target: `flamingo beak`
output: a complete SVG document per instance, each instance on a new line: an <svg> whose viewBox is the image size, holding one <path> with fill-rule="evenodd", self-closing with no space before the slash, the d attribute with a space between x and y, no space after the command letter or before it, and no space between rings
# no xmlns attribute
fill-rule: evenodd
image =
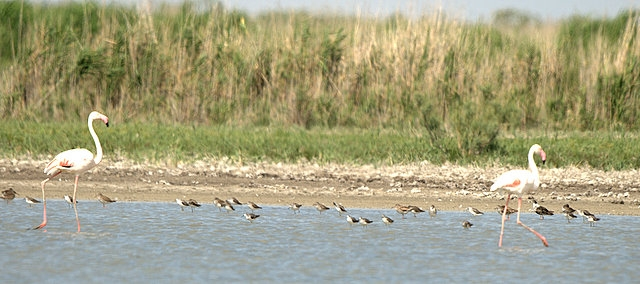
<svg viewBox="0 0 640 284"><path fill-rule="evenodd" d="M109 127L109 123L107 122L105 123L106 127Z"/></svg>

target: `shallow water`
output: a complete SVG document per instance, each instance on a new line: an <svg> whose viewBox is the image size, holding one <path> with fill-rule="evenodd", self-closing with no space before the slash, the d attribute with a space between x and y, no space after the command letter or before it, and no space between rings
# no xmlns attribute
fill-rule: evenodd
<svg viewBox="0 0 640 284"><path fill-rule="evenodd" d="M547 237L551 247L545 248L535 236L511 221L507 221L503 248L497 248L501 217L494 211L475 217L465 212L441 212L433 219L424 213L416 218L409 214L405 220L392 209L350 209L350 215L367 217L375 222L367 226L351 225L333 209L320 214L311 206L303 206L300 214L295 214L287 207L267 206L255 212L262 216L250 224L241 214L251 210L241 205L232 213L220 212L213 204L206 204L192 212L188 208L182 211L176 203L118 202L104 208L96 201L82 201L78 204L82 233L76 233L75 214L63 200L48 201L48 224L45 231L24 230L41 222L42 205L29 208L22 200L15 199L11 204L1 203L0 231L3 237L0 247L0 282L108 282L151 282L172 283L197 280L212 280L254 282L305 282L309 281L374 282L497 282L514 281L530 283L540 281L566 281L588 283L618 282L631 283L640 280L638 238L640 231L640 218L629 216L599 216L603 219L593 228L578 219L568 224L561 214L542 220L532 213L522 214L521 220ZM379 219L382 212L397 221L386 227ZM464 230L460 223L469 219L475 226Z"/></svg>

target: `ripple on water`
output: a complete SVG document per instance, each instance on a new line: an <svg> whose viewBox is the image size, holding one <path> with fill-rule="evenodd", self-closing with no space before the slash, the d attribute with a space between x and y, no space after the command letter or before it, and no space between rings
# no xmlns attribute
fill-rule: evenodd
<svg viewBox="0 0 640 284"><path fill-rule="evenodd" d="M0 221L2 237L0 263L4 272L0 276L2 282L33 282L45 280L51 282L76 282L83 279L92 282L175 282L187 280L261 282L355 281L391 282L445 281L452 282L493 282L516 278L527 282L541 281L602 282L633 282L640 276L633 263L639 255L635 244L640 231L640 218L627 216L606 216L595 228L576 220L569 225L561 215L539 220L535 214L522 214L522 220L548 238L551 247L545 248L535 236L511 221L506 223L503 247L497 248L501 216L492 213L474 217L462 212L440 212L433 220L425 214L403 219L392 209L350 209L348 214L370 218L374 222L366 227L347 224L345 217L331 211L320 214L310 206L303 206L300 214L295 214L285 206L264 206L258 213L262 216L250 224L241 214L251 211L241 205L232 213L220 212L213 204L206 204L192 212L188 210L183 211L174 203L118 202L103 208L99 202L83 202L78 208L83 232L75 233L75 215L63 201L48 201L49 224L46 232L24 230L42 221L41 207L29 208L16 203L0 205L7 213ZM380 220L381 213L394 218L396 222L386 227ZM468 219L475 225L469 229L462 228L461 222Z"/></svg>

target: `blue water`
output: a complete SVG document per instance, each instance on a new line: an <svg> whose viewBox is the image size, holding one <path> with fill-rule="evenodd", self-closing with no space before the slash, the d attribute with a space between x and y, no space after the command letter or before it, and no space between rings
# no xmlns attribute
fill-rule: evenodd
<svg viewBox="0 0 640 284"><path fill-rule="evenodd" d="M190 281L293 282L372 282L376 283L401 282L472 282L480 283L513 281L528 283L541 281L591 283L631 283L640 280L640 250L637 245L640 228L640 218L629 216L604 216L595 228L576 220L569 224L562 216L552 216L540 221L535 214L522 214L523 221L547 237L551 247L545 248L535 236L511 221L506 224L503 248L497 248L501 217L493 212L475 217L465 212L441 212L432 220L428 215L408 216L404 219L393 210L351 209L350 214L375 220L370 226L350 225L334 210L320 214L310 206L303 206L300 214L295 214L285 206L266 206L255 213L263 215L251 224L241 214L251 211L242 205L233 213L220 212L213 204L206 204L192 213L188 208L183 212L176 203L118 202L104 208L96 201L82 201L78 204L82 233L76 233L74 212L62 200L49 200L48 205L48 224L45 231L24 230L41 223L42 205L31 208L17 199L10 204L1 203L0 232L4 240L0 243L0 283L65 282L99 283L110 282L145 282L174 283ZM397 221L386 227L379 219L382 212ZM475 226L464 230L460 223L469 219Z"/></svg>

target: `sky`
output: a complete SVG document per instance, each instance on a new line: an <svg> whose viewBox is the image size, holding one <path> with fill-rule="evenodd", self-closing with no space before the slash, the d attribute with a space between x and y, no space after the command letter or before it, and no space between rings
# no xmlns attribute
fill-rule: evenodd
<svg viewBox="0 0 640 284"><path fill-rule="evenodd" d="M256 14L261 12L277 10L281 11L304 10L311 12L337 12L349 14L357 14L375 16L385 16L398 11L408 16L417 16L437 9L441 7L447 15L472 21L486 19L490 19L493 11L510 8L526 11L543 20L564 18L575 14L588 15L596 17L607 16L611 17L617 15L622 9L640 9L640 0L493 0L326 0L322 1L286 0L220 0L229 9L236 9L245 11L250 14Z"/></svg>

